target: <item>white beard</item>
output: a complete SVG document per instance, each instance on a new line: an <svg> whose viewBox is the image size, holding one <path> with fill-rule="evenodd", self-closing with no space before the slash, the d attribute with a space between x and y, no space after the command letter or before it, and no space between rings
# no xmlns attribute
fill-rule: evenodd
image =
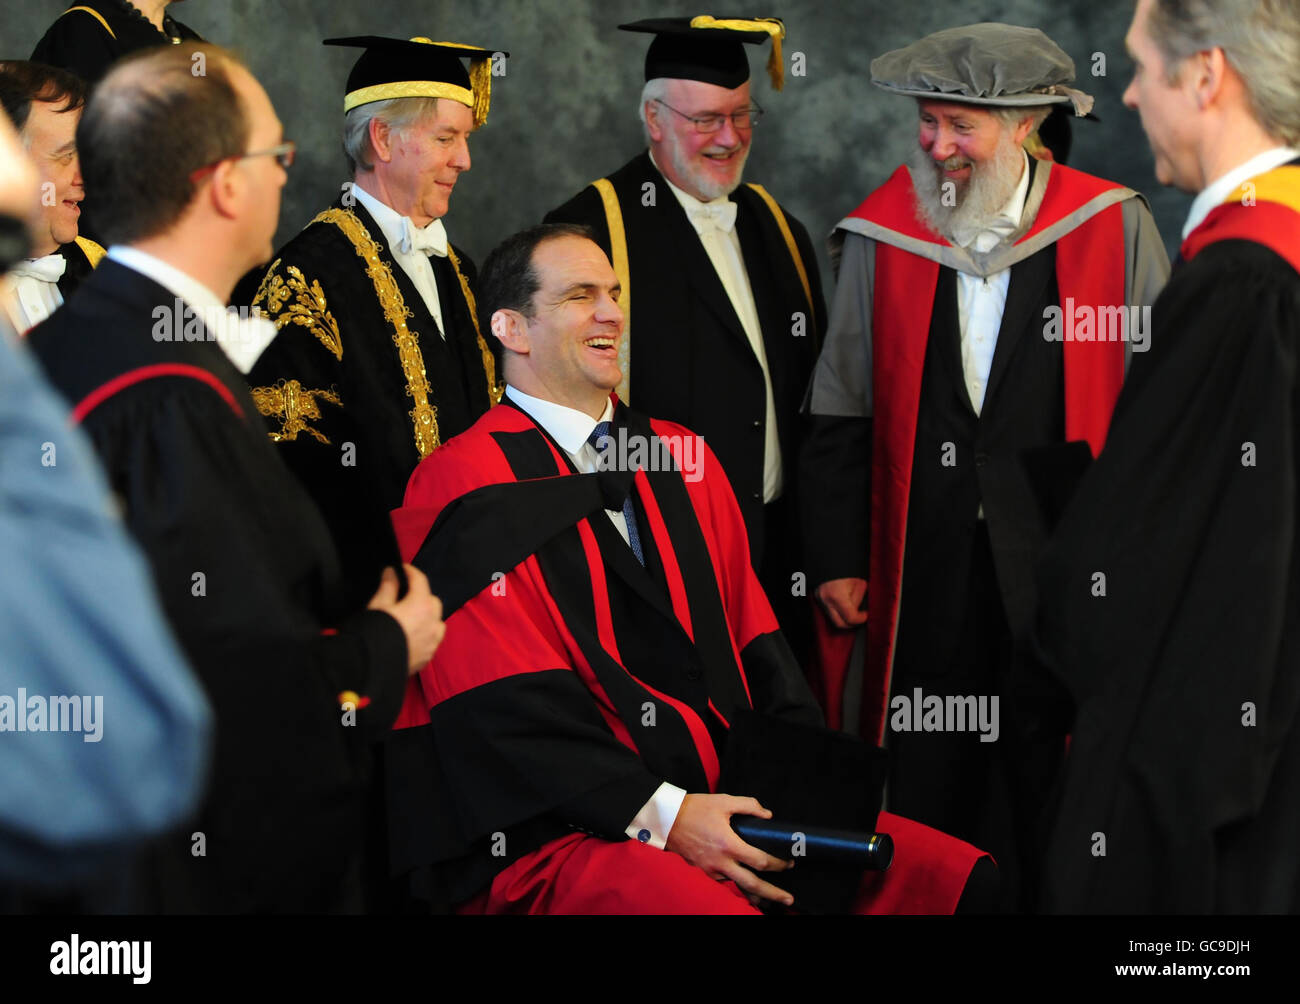
<svg viewBox="0 0 1300 1004"><path fill-rule="evenodd" d="M749 152L748 148L740 155L734 182L730 183L721 182L697 173L682 151L675 133L666 130L665 137L665 145L667 154L677 177L689 179L694 186L701 194L705 202L722 197L728 196L739 187Z"/></svg>
<svg viewBox="0 0 1300 1004"><path fill-rule="evenodd" d="M945 162L936 162L917 145L907 160L916 197L916 214L919 221L951 241L955 232L977 230L993 220L1011 196L1019 182L1024 156L1019 145L1004 139L998 146L992 159L982 163L974 163L956 156ZM955 205L945 205L943 171L946 164L950 169L971 163L972 169L970 178L963 187L957 186Z"/></svg>

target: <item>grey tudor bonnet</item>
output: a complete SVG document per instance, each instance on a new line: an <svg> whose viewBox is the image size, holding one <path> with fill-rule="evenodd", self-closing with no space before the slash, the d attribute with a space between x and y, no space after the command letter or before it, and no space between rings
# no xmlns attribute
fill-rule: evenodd
<svg viewBox="0 0 1300 1004"><path fill-rule="evenodd" d="M942 30L874 59L870 67L873 84L889 92L902 95L998 107L1019 107L1071 103L1076 115L1087 115L1094 102L1088 94L1066 85L1074 79L1074 63L1064 51L1039 29L989 22Z"/></svg>

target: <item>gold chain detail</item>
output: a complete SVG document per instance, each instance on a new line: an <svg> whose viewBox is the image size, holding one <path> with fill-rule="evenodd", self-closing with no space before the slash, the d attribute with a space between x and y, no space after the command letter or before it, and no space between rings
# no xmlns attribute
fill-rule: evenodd
<svg viewBox="0 0 1300 1004"><path fill-rule="evenodd" d="M495 369L495 359L481 332L477 311L476 300L466 277L461 269L459 260L453 248L448 244L448 257L458 280L467 304L476 335L477 342L482 358L486 377L490 403L495 406L503 396L504 385L497 383Z"/></svg>
<svg viewBox="0 0 1300 1004"><path fill-rule="evenodd" d="M268 313L273 317L278 332L291 322L306 328L341 362L343 351L339 329L329 309L320 282L315 280L308 281L298 267L291 265L286 268L287 278L282 277L277 271L282 259L277 259L268 271L254 299L255 307L265 300ZM294 296L294 302L283 312L290 295Z"/></svg>
<svg viewBox="0 0 1300 1004"><path fill-rule="evenodd" d="M319 389L305 390L297 380L281 380L274 386L252 388L251 393L260 414L269 418L281 418L281 430L269 434L273 442L294 441L299 433L305 431L321 443L329 445L331 440L308 424L308 420L318 420L322 418L318 398L342 408L342 403L338 394L330 390Z"/></svg>
<svg viewBox="0 0 1300 1004"><path fill-rule="evenodd" d="M414 316L406 305L390 268L380 257L381 248L355 214L345 209L332 208L317 215L312 221L335 224L352 243L358 256L362 258L386 317L394 330L393 338L407 383L407 394L415 404L409 415L413 422L416 449L422 459L440 445L435 408L429 401L430 388L416 332L409 329L405 318Z"/></svg>

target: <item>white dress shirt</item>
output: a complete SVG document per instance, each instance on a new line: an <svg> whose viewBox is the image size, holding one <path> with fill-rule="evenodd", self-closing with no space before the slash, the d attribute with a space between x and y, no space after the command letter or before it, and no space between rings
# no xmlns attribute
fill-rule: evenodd
<svg viewBox="0 0 1300 1004"><path fill-rule="evenodd" d="M977 416L981 413L1009 287L1010 271L1009 267L984 278L961 272L956 273L962 367L969 398ZM1019 227L1029 187L1029 168L1027 155L1023 155L1024 163L1019 184L997 215L978 231L954 233L953 242L982 254L989 252L1006 236Z"/></svg>
<svg viewBox="0 0 1300 1004"><path fill-rule="evenodd" d="M63 255L56 252L39 258L18 261L7 274L7 287L4 291L4 299L13 324L19 334L23 334L49 317L64 301L56 283L65 271L66 261Z"/></svg>
<svg viewBox="0 0 1300 1004"><path fill-rule="evenodd" d="M1241 184L1256 176L1267 172L1300 156L1300 150L1283 146L1263 152L1236 167L1212 182L1195 197L1181 236L1185 238L1205 220L1206 216L1217 206L1224 202Z"/></svg>
<svg viewBox="0 0 1300 1004"><path fill-rule="evenodd" d="M599 456L588 440L600 421L612 421L613 409L612 401L608 401L600 418L595 420L584 412L528 395L508 385L504 393L536 421L560 446L580 473L593 473L598 470ZM687 791L664 781L624 831L629 837L663 850ZM626 522L622 512L607 509L606 514L625 541L629 540Z"/></svg>
<svg viewBox="0 0 1300 1004"><path fill-rule="evenodd" d="M241 373L247 374L276 334L275 324L268 319L259 317L242 319L233 308L229 308L207 287L179 269L137 248L115 244L106 251L108 258L149 278L165 288L192 310L203 323L209 334ZM181 318L172 316L172 336L181 341Z"/></svg>
<svg viewBox="0 0 1300 1004"><path fill-rule="evenodd" d="M705 203L678 188L665 175L664 180L682 207L698 235L735 311L763 373L766 396L763 484L763 502L772 502L781 496L783 488L783 470L773 388L759 318L738 235L735 230L736 204L724 196Z"/></svg>
<svg viewBox="0 0 1300 1004"><path fill-rule="evenodd" d="M393 209L354 183L351 188L352 193L379 225L391 254L415 286L428 310L436 322L439 335L445 340L443 316L433 266L429 259L430 253L446 258L448 245L444 225L440 219L433 221L424 228L416 228L409 217L401 216Z"/></svg>

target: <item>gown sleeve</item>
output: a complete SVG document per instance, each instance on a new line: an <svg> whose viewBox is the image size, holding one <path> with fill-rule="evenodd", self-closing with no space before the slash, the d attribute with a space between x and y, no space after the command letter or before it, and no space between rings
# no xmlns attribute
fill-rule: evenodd
<svg viewBox="0 0 1300 1004"><path fill-rule="evenodd" d="M231 902L307 903L353 851L359 812L355 798L370 741L386 734L398 710L406 680L407 647L401 627L386 613L366 610L338 624L323 623L317 568L321 555L278 546L270 528L292 523L296 492L271 451L215 393L185 378L170 378L127 390L99 407L87 423L125 509L125 521L150 558L160 600L217 713L217 742L202 825L207 837L207 858L184 859L210 885L248 881L247 900L231 888ZM341 695L350 691L371 701L349 712Z"/></svg>

